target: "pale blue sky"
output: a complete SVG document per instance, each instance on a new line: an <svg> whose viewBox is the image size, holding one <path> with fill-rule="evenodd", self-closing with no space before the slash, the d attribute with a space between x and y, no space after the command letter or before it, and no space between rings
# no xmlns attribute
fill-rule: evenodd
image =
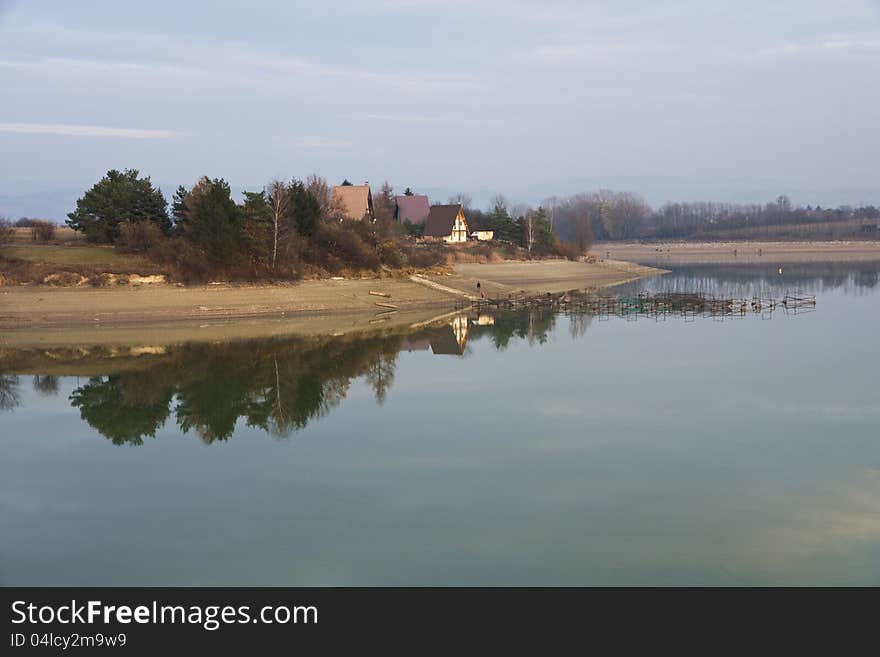
<svg viewBox="0 0 880 657"><path fill-rule="evenodd" d="M257 187L271 178L321 173L335 182L345 178L428 190L439 198L460 189L481 199L500 191L516 202L604 187L642 192L654 205L670 199L765 201L783 192L804 203L880 202L880 2L872 0L696 1L539 2L442 0L376 0L372 2L213 2L0 0L0 214L62 214L73 195L111 168L136 167L170 191L205 174L225 177L237 187Z"/></svg>

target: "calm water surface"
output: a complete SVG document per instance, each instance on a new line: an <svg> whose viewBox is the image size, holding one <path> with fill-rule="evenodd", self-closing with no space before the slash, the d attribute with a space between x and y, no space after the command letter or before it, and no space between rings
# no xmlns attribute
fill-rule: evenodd
<svg viewBox="0 0 880 657"><path fill-rule="evenodd" d="M543 314L471 316L440 327L371 338L286 339L153 349L1 352L0 360L0 584L283 585L880 584L880 347L880 264L788 265L781 277L774 266L692 266L623 288L620 292L675 290L734 296L777 296L796 291L817 295L816 311L737 319L670 318L665 321Z"/></svg>

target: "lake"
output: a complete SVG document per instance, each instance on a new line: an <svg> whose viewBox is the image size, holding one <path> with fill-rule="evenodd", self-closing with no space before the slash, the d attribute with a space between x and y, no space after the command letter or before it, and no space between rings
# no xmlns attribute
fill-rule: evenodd
<svg viewBox="0 0 880 657"><path fill-rule="evenodd" d="M0 374L0 585L631 585L880 584L880 347L880 262L796 265L699 265L674 267L671 274L622 286L619 295L675 291L732 297L816 295L815 308L747 314L743 317L623 317L534 311L460 316L436 326L372 336L298 337L220 344L2 351Z"/></svg>

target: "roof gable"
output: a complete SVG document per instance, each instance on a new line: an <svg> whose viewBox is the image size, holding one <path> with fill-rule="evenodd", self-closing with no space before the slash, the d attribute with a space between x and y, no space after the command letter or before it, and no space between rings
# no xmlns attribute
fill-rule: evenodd
<svg viewBox="0 0 880 657"><path fill-rule="evenodd" d="M342 185L334 187L332 194L333 200L338 199L344 205L346 212L346 218L354 220L361 220L366 216L373 217L373 207L371 194L369 185L365 184L363 185Z"/></svg>
<svg viewBox="0 0 880 657"><path fill-rule="evenodd" d="M438 329L432 335L430 340L431 350L434 355L463 355L464 351L464 346L457 338L454 330L451 325L447 325Z"/></svg>
<svg viewBox="0 0 880 657"><path fill-rule="evenodd" d="M455 222L456 217L461 209L461 205L455 204L453 205L435 205L430 207L430 211L425 224L424 236L443 237L451 235Z"/></svg>
<svg viewBox="0 0 880 657"><path fill-rule="evenodd" d="M420 224L424 223L428 216L430 211L429 198L425 195L404 195L395 197L396 207L396 217L400 222L409 221L414 224Z"/></svg>

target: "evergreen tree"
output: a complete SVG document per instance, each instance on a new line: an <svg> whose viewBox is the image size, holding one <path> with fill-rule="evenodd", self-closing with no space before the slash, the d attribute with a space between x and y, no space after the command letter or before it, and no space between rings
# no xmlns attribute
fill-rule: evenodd
<svg viewBox="0 0 880 657"><path fill-rule="evenodd" d="M312 236L322 216L321 202L307 187L302 181L294 179L288 189L290 195L294 224L298 233L304 236Z"/></svg>
<svg viewBox="0 0 880 657"><path fill-rule="evenodd" d="M185 199L185 226L184 235L203 250L208 259L216 264L225 265L234 264L240 257L245 240L242 209L233 201L229 184L223 179L210 179L203 177Z"/></svg>
<svg viewBox="0 0 880 657"><path fill-rule="evenodd" d="M271 261L273 234L273 224L272 215L265 191L255 192L244 191L245 202L242 206L242 214L243 228L250 244L250 256L253 263L269 265Z"/></svg>
<svg viewBox="0 0 880 657"><path fill-rule="evenodd" d="M183 234L186 223L187 208L186 201L189 195L189 191L182 185L179 185L172 198L171 208L172 210L171 215L173 223L173 229L174 233Z"/></svg>
<svg viewBox="0 0 880 657"><path fill-rule="evenodd" d="M149 177L139 178L137 169L126 169L125 171L111 170L77 201L75 211L68 214L67 225L79 232L83 232L89 241L98 242L113 242L119 237L119 225L124 222L154 221L166 235L171 229L171 223L167 210L167 202L159 189L153 187Z"/></svg>
<svg viewBox="0 0 880 657"><path fill-rule="evenodd" d="M506 206L502 203L498 202L490 212L482 217L485 227L481 226L482 229L494 231L495 239L511 242L518 242L519 231L515 223L508 213Z"/></svg>

